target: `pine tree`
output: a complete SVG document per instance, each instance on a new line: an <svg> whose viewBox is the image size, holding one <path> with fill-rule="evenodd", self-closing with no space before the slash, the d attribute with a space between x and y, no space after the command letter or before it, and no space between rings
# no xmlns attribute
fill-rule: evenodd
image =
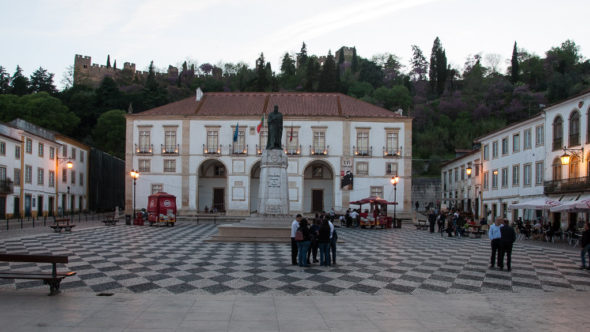
<svg viewBox="0 0 590 332"><path fill-rule="evenodd" d="M113 68L116 69L117 69L117 65L116 60L115 58L113 65Z"/></svg>
<svg viewBox="0 0 590 332"><path fill-rule="evenodd" d="M412 45L412 54L413 52L411 63L412 68L410 72L413 80L417 81L421 81L426 80L426 75L428 71L428 63L421 49L417 45Z"/></svg>
<svg viewBox="0 0 590 332"><path fill-rule="evenodd" d="M359 70L359 60L357 56L356 47L353 47L351 63L351 70L354 74L355 73Z"/></svg>
<svg viewBox="0 0 590 332"><path fill-rule="evenodd" d="M281 68L281 72L283 76L289 77L295 75L296 68L295 67L295 63L294 61L288 53L285 53L285 54L282 61Z"/></svg>
<svg viewBox="0 0 590 332"><path fill-rule="evenodd" d="M110 55L107 56L107 61L106 66L107 68L111 68L110 59Z"/></svg>
<svg viewBox="0 0 590 332"><path fill-rule="evenodd" d="M312 92L314 91L314 87L316 82L317 82L317 78L319 69L319 64L315 56L308 58L306 69L305 81L305 85L304 87L305 91Z"/></svg>
<svg viewBox="0 0 590 332"><path fill-rule="evenodd" d="M516 40L514 43L511 61L511 81L514 85L515 84L519 81L519 74L520 68L519 70L518 53Z"/></svg>
<svg viewBox="0 0 590 332"><path fill-rule="evenodd" d="M13 94L21 96L29 93L29 81L26 77L22 75L22 69L17 64L16 70L11 79L10 84L10 93Z"/></svg>
<svg viewBox="0 0 590 332"><path fill-rule="evenodd" d="M319 80L318 91L323 92L334 92L338 91L339 87L338 81L339 77L334 57L330 50L325 61L321 71Z"/></svg>
<svg viewBox="0 0 590 332"><path fill-rule="evenodd" d="M54 73L48 73L46 69L40 67L34 72L33 72L30 78L30 88L31 92L43 92L41 91L47 92L51 94L56 94L57 90L53 82Z"/></svg>
<svg viewBox="0 0 590 332"><path fill-rule="evenodd" d="M296 62L297 68L304 68L308 61L308 58L306 46L305 42L303 42L302 45L300 52L297 55L297 64Z"/></svg>

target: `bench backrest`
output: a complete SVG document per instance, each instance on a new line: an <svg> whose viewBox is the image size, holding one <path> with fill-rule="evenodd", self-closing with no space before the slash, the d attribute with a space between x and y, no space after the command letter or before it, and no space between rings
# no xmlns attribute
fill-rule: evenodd
<svg viewBox="0 0 590 332"><path fill-rule="evenodd" d="M68 256L41 255L14 254L0 254L0 261L15 262L25 262L46 263L68 263Z"/></svg>

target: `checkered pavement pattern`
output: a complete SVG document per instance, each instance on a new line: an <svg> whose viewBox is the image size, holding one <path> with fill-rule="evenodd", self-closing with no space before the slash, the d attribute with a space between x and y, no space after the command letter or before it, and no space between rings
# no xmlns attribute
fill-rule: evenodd
<svg viewBox="0 0 590 332"><path fill-rule="evenodd" d="M210 294L335 295L375 294L380 295L399 293L423 294L428 293L519 292L567 290L590 291L590 272L579 270L579 251L540 247L521 240L514 245L512 272L489 270L490 243L488 239L450 238L415 229L338 229L340 241L337 253L337 265L321 268L317 263L308 269L290 265L290 244L214 243L204 241L218 231L214 225L197 225L187 222L171 227L127 226L106 227L102 226L65 233L52 233L1 240L0 253L17 253L68 255L70 263L57 269L76 271L76 276L64 279L62 286L63 291L187 294ZM47 288L40 281L0 279L0 288ZM50 264L0 263L0 270L9 269L25 271L29 269L50 271Z"/></svg>

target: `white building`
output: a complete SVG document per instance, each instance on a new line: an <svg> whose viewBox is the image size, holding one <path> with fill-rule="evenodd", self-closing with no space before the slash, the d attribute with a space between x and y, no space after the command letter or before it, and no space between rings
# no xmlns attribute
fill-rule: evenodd
<svg viewBox="0 0 590 332"><path fill-rule="evenodd" d="M65 211L83 211L88 209L88 184L89 164L88 159L90 147L66 136L59 134L55 134L56 142L60 145L59 154L60 161L56 165L58 177L58 184L57 193L60 198L58 204L59 208ZM71 162L72 168L68 168Z"/></svg>
<svg viewBox="0 0 590 332"><path fill-rule="evenodd" d="M146 207L148 195L162 190L176 196L181 213L194 213L214 208L230 215L248 215L256 210L261 153L266 145L266 127L257 134L257 125L277 104L283 116L283 144L290 161L288 167L290 211L308 213L333 208L339 212L349 207L349 202L373 195L394 201L394 191L389 179L394 175L399 175L401 180L397 187L398 212L410 208L411 172L411 119L342 94L334 93L217 93L197 94L198 98L189 98L141 113L127 115L126 158L126 172L137 169L141 175L137 181L136 204L137 209ZM133 180L127 176L126 189L126 207L133 207ZM354 175L353 190L341 186L341 180L349 172Z"/></svg>
<svg viewBox="0 0 590 332"><path fill-rule="evenodd" d="M471 213L475 216L479 216L481 197L481 181L480 173L481 167L480 154L480 150L476 149L468 152L458 157L443 164L441 170L442 178L441 178L443 198L441 207L449 209L457 208L459 210Z"/></svg>

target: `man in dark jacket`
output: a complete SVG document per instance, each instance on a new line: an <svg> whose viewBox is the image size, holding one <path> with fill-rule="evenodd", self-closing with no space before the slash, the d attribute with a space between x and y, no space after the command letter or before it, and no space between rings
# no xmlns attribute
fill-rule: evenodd
<svg viewBox="0 0 590 332"><path fill-rule="evenodd" d="M516 234L513 228L509 224L508 220L504 218L504 226L500 228L501 235L500 244L500 249L499 256L500 254L499 265L500 270L503 270L504 262L504 255L507 255L506 262L507 271L511 271L511 260L512 246L516 239Z"/></svg>
<svg viewBox="0 0 590 332"><path fill-rule="evenodd" d="M582 269L590 269L590 266L587 266L585 262L585 257L587 253L590 253L590 225L589 223L585 223L584 232L583 230L582 236L580 240L580 244L582 249L581 252L581 259L582 265L579 267Z"/></svg>

